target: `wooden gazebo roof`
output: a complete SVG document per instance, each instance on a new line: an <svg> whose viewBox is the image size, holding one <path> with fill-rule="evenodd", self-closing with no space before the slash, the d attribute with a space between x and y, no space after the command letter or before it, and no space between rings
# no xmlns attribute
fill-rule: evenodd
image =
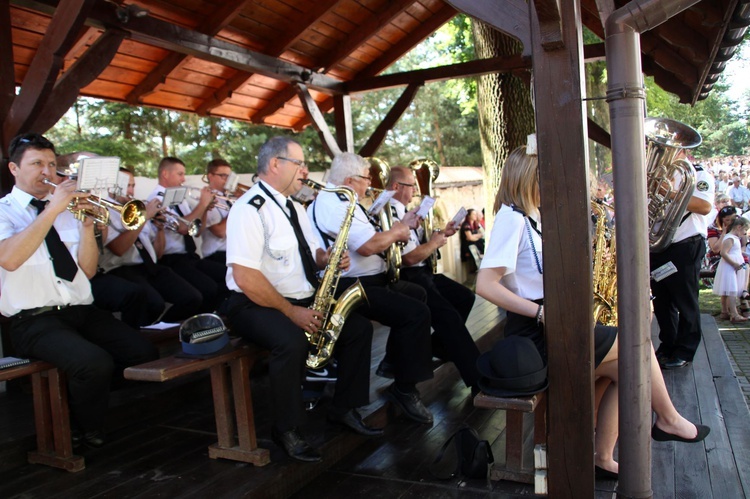
<svg viewBox="0 0 750 499"><path fill-rule="evenodd" d="M504 68L530 67L530 62L520 58L504 64L500 61L481 61L438 70L423 70L388 79L374 77L458 13L443 0L110 0L67 2L81 6L78 20L58 23L52 18L60 0L10 0L10 19L0 17L0 31L12 34L15 85L43 85L24 80L48 33L67 28L69 41L57 43L62 64L47 79L79 88L81 95L300 130L312 121L300 99L299 89L290 83L301 82L324 113L334 106L333 96L386 87L489 72ZM682 102L693 103L706 97L744 34L750 5L736 0L705 0L642 36L643 68L659 85L678 96ZM34 128L41 132L50 127L71 103L69 97L41 107ZM596 0L582 0L583 22L598 36L604 35ZM587 48L587 57L603 57L603 44ZM510 9L502 15L516 22ZM618 8L625 0L614 1Z"/></svg>

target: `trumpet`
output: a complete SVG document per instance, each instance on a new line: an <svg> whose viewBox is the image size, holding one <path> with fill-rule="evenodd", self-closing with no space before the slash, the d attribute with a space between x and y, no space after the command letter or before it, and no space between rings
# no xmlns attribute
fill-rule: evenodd
<svg viewBox="0 0 750 499"><path fill-rule="evenodd" d="M200 230L201 224L200 218L190 221L170 211L164 207L157 217L163 223L165 228L175 232L179 231L180 223L188 227L188 235L192 236L196 236Z"/></svg>
<svg viewBox="0 0 750 499"><path fill-rule="evenodd" d="M214 207L221 209L219 210L229 211L232 205L237 199L230 195L222 195L217 191L212 189L211 191L213 195L215 200L219 200L221 202L215 202ZM190 186L185 186L188 190L188 196L193 199L199 199L202 188Z"/></svg>
<svg viewBox="0 0 750 499"><path fill-rule="evenodd" d="M110 224L110 219L109 208L119 213L121 222L125 230L136 230L142 226L146 220L146 209L144 203L139 200L133 200L129 201L123 205L105 199L98 196L90 195L86 200L91 204L97 208L93 209L79 209L76 202L71 202L67 208L78 220L82 221L87 217L98 223L106 225ZM42 182L56 188L56 184L45 178Z"/></svg>

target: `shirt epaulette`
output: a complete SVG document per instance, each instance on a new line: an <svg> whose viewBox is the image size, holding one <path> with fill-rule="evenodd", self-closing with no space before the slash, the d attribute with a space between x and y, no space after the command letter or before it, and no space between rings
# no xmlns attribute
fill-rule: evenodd
<svg viewBox="0 0 750 499"><path fill-rule="evenodd" d="M349 199L344 193L338 192L337 193L338 198L342 201L348 202L349 200Z"/></svg>
<svg viewBox="0 0 750 499"><path fill-rule="evenodd" d="M695 170L698 171L702 171L705 169L701 166L703 165L694 165Z"/></svg>
<svg viewBox="0 0 750 499"><path fill-rule="evenodd" d="M249 200L248 203L249 204L253 206L258 210L263 206L266 201L266 200L262 195L258 194Z"/></svg>

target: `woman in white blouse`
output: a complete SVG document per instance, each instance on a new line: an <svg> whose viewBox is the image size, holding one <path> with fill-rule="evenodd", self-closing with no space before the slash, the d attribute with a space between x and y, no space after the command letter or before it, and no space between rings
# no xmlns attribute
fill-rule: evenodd
<svg viewBox="0 0 750 499"><path fill-rule="evenodd" d="M518 334L532 339L546 363L547 356L544 336L543 269L538 165L536 154L527 154L527 147L520 147L511 152L504 167L494 209L496 216L483 262L477 278L476 293L507 311L506 336ZM617 389L618 369L617 328L595 325L595 376L611 379L611 384L599 402L595 443L597 477L617 479L618 464L613 458L613 451L617 438ZM652 349L651 369L652 389L652 407L658 416L652 430L652 438L661 441L670 440L692 442L702 441L710 431L708 427L691 423L679 414L672 403Z"/></svg>

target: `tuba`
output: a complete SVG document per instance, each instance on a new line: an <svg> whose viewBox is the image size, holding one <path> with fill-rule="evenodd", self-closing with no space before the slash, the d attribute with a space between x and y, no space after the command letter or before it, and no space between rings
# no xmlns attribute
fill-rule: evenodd
<svg viewBox="0 0 750 499"><path fill-rule="evenodd" d="M595 199L591 199L591 209L594 226L594 232L592 240L593 248L593 278L594 322L610 326L617 326L617 287L615 233L614 229L608 221L607 212L611 207Z"/></svg>
<svg viewBox="0 0 750 499"><path fill-rule="evenodd" d="M339 266L342 257L347 248L348 235L357 204L357 195L348 187L327 188L309 179L304 179L303 183L317 191L333 192L345 195L349 200L347 211L332 248L324 274L312 303L309 308L318 312L323 319L322 327L315 333L310 334L306 333L311 348L306 361L307 368L315 369L324 366L331 358L335 344L340 334L348 315L363 302L367 301L366 293L358 280L351 286L336 300L334 296L341 273Z"/></svg>
<svg viewBox="0 0 750 499"><path fill-rule="evenodd" d="M419 187L419 195L423 197L426 196L435 197L433 185L439 175L440 167L435 161L424 158L418 158L409 163L408 167L413 171ZM434 230L434 226L433 209L430 210L426 218L421 222L424 233L425 241L429 241ZM426 259L432 270L433 274L437 273L437 250Z"/></svg>
<svg viewBox="0 0 750 499"><path fill-rule="evenodd" d="M700 134L688 125L667 118L649 118L644 121L646 140L646 168L648 203L649 240L650 252L661 252L670 245L677 229L682 221L695 186L695 174L692 164L685 159L675 159L682 150L697 147L702 141Z"/></svg>
<svg viewBox="0 0 750 499"><path fill-rule="evenodd" d="M373 157L365 158L370 164L370 174L372 178L372 185L368 191L372 193L382 192L386 187L388 183L390 175L390 167L386 161ZM400 275L400 269L402 265L402 256L401 251L404 243L396 243L391 245L385 252L387 270L386 270L388 281L392 283L398 282ZM379 214L380 226L382 231L389 231L393 224L393 217L390 202L387 202Z"/></svg>

